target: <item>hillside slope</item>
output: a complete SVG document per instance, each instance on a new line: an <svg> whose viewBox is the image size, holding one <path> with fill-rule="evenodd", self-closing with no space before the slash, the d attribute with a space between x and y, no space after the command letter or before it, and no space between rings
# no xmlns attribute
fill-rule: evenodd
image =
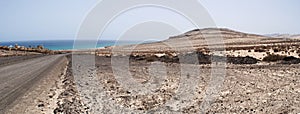
<svg viewBox="0 0 300 114"><path fill-rule="evenodd" d="M101 49L98 51L100 55L103 54L110 54L113 48L115 54L116 53L119 52L123 54L128 52L129 53L147 54L148 53L157 53L174 52L179 53L183 52L183 53L196 50L200 51L204 51L222 50L226 49L227 51L244 50L264 50L266 51L272 49L279 48L283 51L292 50L299 50L300 44L300 40L298 39L277 38L260 35L245 33L232 30L224 28L206 28L200 29L193 30L177 36L173 36L166 40L158 42L150 43L135 45L117 46L113 47L109 47L105 49Z"/></svg>

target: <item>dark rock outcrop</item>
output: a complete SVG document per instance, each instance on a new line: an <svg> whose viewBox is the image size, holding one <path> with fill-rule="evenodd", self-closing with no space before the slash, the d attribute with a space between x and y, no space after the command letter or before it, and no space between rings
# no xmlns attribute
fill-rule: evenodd
<svg viewBox="0 0 300 114"><path fill-rule="evenodd" d="M289 56L282 59L284 60L280 63L285 64L299 64L300 63L300 59L292 56Z"/></svg>
<svg viewBox="0 0 300 114"><path fill-rule="evenodd" d="M283 60L286 56L278 55L270 54L272 55L269 55L265 57L264 57L262 61L269 62L274 62Z"/></svg>
<svg viewBox="0 0 300 114"><path fill-rule="evenodd" d="M247 56L245 57L228 57L227 60L228 63L237 64L254 64L258 63L259 59L258 61L257 59L252 57Z"/></svg>
<svg viewBox="0 0 300 114"><path fill-rule="evenodd" d="M191 53L181 54L177 56L165 55L160 57L153 55L148 56L144 55L130 56L130 60L135 61L140 61L144 60L148 62L152 62L157 61L168 63L174 63L193 64L210 64L213 62L225 62L233 64L255 64L259 62L260 61L252 57L246 56L248 57L232 57L214 56L208 55L201 52L193 52Z"/></svg>

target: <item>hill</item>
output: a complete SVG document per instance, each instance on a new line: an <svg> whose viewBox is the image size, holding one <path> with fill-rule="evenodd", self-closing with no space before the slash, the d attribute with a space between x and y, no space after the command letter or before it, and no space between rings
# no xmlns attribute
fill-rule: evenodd
<svg viewBox="0 0 300 114"><path fill-rule="evenodd" d="M101 49L98 51L100 55L106 54L110 54L113 48L115 52L119 52L123 54L126 53L144 54L163 53L184 53L197 50L197 51L208 52L218 50L234 51L238 50L262 52L266 55L266 51L271 53L275 50L280 50L279 52L283 51L287 53L286 51L294 51L296 56L298 54L295 52L300 52L298 48L300 45L300 40L298 39L276 38L262 35L245 33L224 28L206 28L202 29L198 29L192 30L180 35L176 36L172 36L166 40L158 42L141 44L137 45L116 46L112 47L108 47L105 49Z"/></svg>
<svg viewBox="0 0 300 114"><path fill-rule="evenodd" d="M277 38L287 38L296 39L300 39L300 34L268 34L264 36L267 36Z"/></svg>

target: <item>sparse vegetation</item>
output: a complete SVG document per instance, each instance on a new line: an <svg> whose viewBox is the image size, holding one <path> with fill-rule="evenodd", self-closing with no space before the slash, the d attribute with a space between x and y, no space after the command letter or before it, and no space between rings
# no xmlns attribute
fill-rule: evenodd
<svg viewBox="0 0 300 114"><path fill-rule="evenodd" d="M274 52L279 52L279 50L278 49L274 49L273 48Z"/></svg>
<svg viewBox="0 0 300 114"><path fill-rule="evenodd" d="M45 48L41 45L39 45L38 44L37 49L42 50Z"/></svg>
<svg viewBox="0 0 300 114"><path fill-rule="evenodd" d="M267 50L260 48L256 48L255 50L254 48L254 52L265 52Z"/></svg>
<svg viewBox="0 0 300 114"><path fill-rule="evenodd" d="M270 62L274 62L282 60L287 56L278 55L272 54L270 55L269 55L265 57L264 57L262 61Z"/></svg>
<svg viewBox="0 0 300 114"><path fill-rule="evenodd" d="M210 64L213 62L225 62L233 64L254 64L258 63L259 60L256 59L252 57L246 56L248 57L229 57L219 56L215 56L204 54L201 52L192 52L194 53L182 54L181 54L178 56L165 55L161 57L158 57L154 55L142 56L141 55L137 56L132 56L131 54L130 59L132 60L139 61L146 60L147 62L151 62L158 61L168 63L176 63L193 64ZM181 61L179 60L182 59Z"/></svg>
<svg viewBox="0 0 300 114"><path fill-rule="evenodd" d="M21 51L26 53L27 52L34 52L44 54L48 54L50 55L55 54L59 54L62 52L50 50L45 48L41 45L39 45L35 48L31 46L30 47L20 46L16 44L15 45L14 47L2 46L0 46L0 49L10 51ZM13 55L15 55L14 53Z"/></svg>
<svg viewBox="0 0 300 114"><path fill-rule="evenodd" d="M237 64L254 64L258 63L259 60L256 59L252 57L248 56L244 57L228 57L227 60L228 63Z"/></svg>

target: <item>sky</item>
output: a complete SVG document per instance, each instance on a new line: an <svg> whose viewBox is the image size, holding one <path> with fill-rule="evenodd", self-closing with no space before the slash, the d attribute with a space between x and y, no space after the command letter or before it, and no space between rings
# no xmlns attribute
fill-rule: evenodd
<svg viewBox="0 0 300 114"><path fill-rule="evenodd" d="M75 38L81 24L85 17L98 2L97 0L0 0L0 41L40 40L62 40L73 39ZM262 34L282 33L285 34L300 34L300 10L300 0L247 0L249 1L241 0L199 0L202 5L208 12L218 27L227 28L244 32ZM127 22L119 23L117 21L108 26L106 32L104 32L103 39L115 39L121 34L118 30L122 24L124 27L129 20L134 21L136 17L148 18L163 15L161 16L163 20L168 20L172 17L173 20L181 20L177 24L185 25L183 30L193 29L193 27L188 24L178 16L171 14L166 11L159 11L155 9L145 8L135 12L133 11L120 16L117 20L127 20ZM179 31L162 23L159 25L158 23L152 24L141 24L146 26L155 25L159 28L163 28L168 31L161 31L160 35L158 32L157 36L163 36L163 38L158 38L158 40L165 38L168 34L173 35ZM142 30L142 27L132 27L137 30ZM148 29L154 31L155 27L151 26ZM138 40L138 38L134 38L131 40ZM128 35L126 32L122 34ZM136 15L132 15L134 12Z"/></svg>

